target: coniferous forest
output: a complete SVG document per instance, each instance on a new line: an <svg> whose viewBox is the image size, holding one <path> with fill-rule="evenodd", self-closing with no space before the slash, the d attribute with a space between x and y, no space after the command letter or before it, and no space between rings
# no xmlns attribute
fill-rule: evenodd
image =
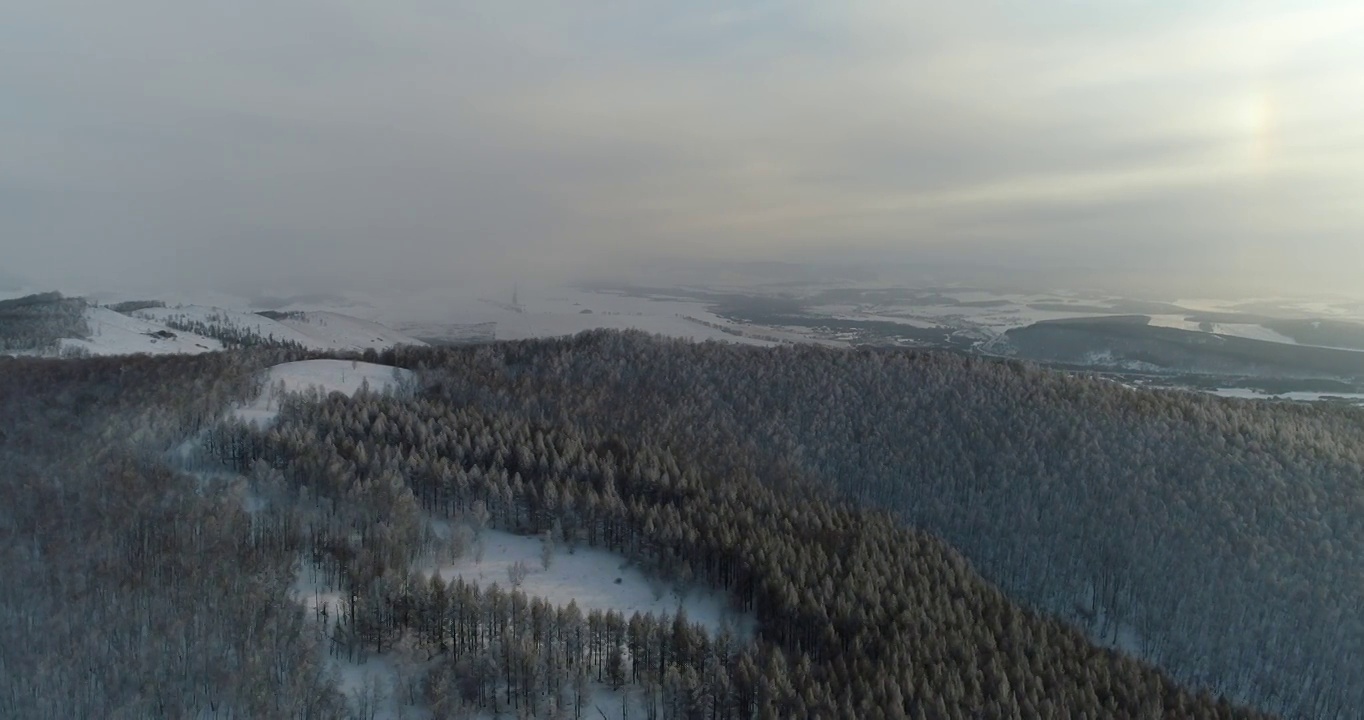
<svg viewBox="0 0 1364 720"><path fill-rule="evenodd" d="M0 301L0 352L54 352L60 347L59 338L89 336L90 330L84 314L87 304L84 299L64 297L58 292L51 292Z"/></svg>
<svg viewBox="0 0 1364 720"><path fill-rule="evenodd" d="M326 660L407 652L402 704L441 717L593 717L592 688L632 689L631 718L1349 718L1364 704L1361 543L1364 538L1364 412L1351 408L1237 401L1176 392L1147 392L1016 363L901 350L759 349L602 331L567 338L452 348L404 348L358 357L415 371L399 391L289 395L269 427L232 420L228 409L261 393L264 368L313 355L282 347L190 356L0 360L0 638L0 718L373 717L373 708L339 692ZM754 634L707 631L681 614L659 617L554 606L508 585L487 588L418 571L440 524L466 540L490 529L615 552L670 583L720 589L757 622ZM325 576L343 600L325 611L306 611L290 591L303 567Z"/></svg>

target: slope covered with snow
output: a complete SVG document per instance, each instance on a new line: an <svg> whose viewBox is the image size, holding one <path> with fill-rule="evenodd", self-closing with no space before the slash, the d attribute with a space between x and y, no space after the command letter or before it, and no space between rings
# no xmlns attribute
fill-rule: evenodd
<svg viewBox="0 0 1364 720"><path fill-rule="evenodd" d="M285 343L296 343L313 350L314 344L308 336L298 333L274 320L255 313L214 306L196 305L181 305L176 307L142 309L134 313L138 317L159 322L182 325L189 324L202 324L215 328L239 330L262 338Z"/></svg>
<svg viewBox="0 0 1364 720"><path fill-rule="evenodd" d="M180 305L173 307L137 310L138 317L159 322L181 325L201 325L254 336L276 342L294 344L310 350L351 351L380 350L402 344L422 345L421 341L377 323L333 312L292 313L277 320L253 312L206 305Z"/></svg>
<svg viewBox="0 0 1364 720"><path fill-rule="evenodd" d="M91 333L90 337L82 339L68 338L61 340L63 350L70 348L82 350L94 355L117 355L143 353L152 354L194 354L222 349L222 344L217 340L192 333L172 330L160 323L122 314L110 309L101 307L92 307L86 309L86 317Z"/></svg>
<svg viewBox="0 0 1364 720"><path fill-rule="evenodd" d="M356 349L383 349L399 345L425 345L422 341L381 324L334 312L307 312L300 315L281 318L279 324L305 337L316 346L325 349L351 350Z"/></svg>

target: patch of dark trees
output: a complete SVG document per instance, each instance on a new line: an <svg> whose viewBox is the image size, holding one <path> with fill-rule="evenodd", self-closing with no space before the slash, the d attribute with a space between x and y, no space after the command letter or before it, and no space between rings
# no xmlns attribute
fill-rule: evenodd
<svg viewBox="0 0 1364 720"><path fill-rule="evenodd" d="M162 301L152 300L132 300L108 305L109 309L124 314L130 314L140 310L162 308L166 308L166 303Z"/></svg>
<svg viewBox="0 0 1364 720"><path fill-rule="evenodd" d="M25 351L29 352L54 353L59 347L59 340L63 338L88 338L91 332L84 314L87 304L82 298L66 298L56 291L0 301L0 352Z"/></svg>
<svg viewBox="0 0 1364 720"><path fill-rule="evenodd" d="M472 708L583 714L574 703L581 676L634 686L646 717L1259 717L1214 693L1188 690L1153 666L1098 645L1078 629L1020 605L974 569L1000 565L963 556L934 534L906 526L901 517L833 497L853 494L823 473L863 463L864 502L882 500L884 469L870 461L901 462L885 443L896 431L883 411L895 396L940 404L948 415L979 412L977 391L934 397L933 384L887 383L915 367L997 391L1014 376L1057 412L1094 389L1090 384L1021 367L899 353L763 350L666 342L631 333L590 333L574 339L366 354L419 370L423 384L416 396L303 396L285 400L278 422L268 428L216 421L230 405L261 391L261 369L303 354L260 350L189 356L7 361L0 377L0 412L10 419L0 449L0 633L0 717L341 717L365 714L338 693L321 666L325 654L415 646L429 652L403 694L451 716ZM554 542L611 548L674 583L723 587L759 624L754 641L705 635L683 619L574 614L525 597L425 579L412 568L432 544L431 517L476 535L482 526L548 535ZM904 464L894 471L923 511L960 519L997 506L988 464L959 466L953 483L974 501L953 510L925 476L904 483ZM322 569L347 596L325 624L308 619L289 593L301 561ZM244 472L250 480L184 475L166 465L184 438L198 438L198 456ZM1107 614L1111 597L1129 600L1126 568L1104 575L1090 611ZM1055 580L1088 565L1043 567L1075 547L1058 541L1059 552L1041 548L1029 572ZM1275 669L1324 695L1328 686L1285 662ZM1076 534L1093 531L1062 511L1042 524ZM1108 490L1101 484L1073 501L1089 508ZM1303 417L1318 432L1343 414ZM1221 534L1233 518L1215 514L1204 520ZM962 425L933 439L950 448ZM1243 555L1272 565L1268 556L1237 546ZM905 453L924 447L901 433ZM1113 538L1099 531L1093 542L1104 549Z"/></svg>
<svg viewBox="0 0 1364 720"><path fill-rule="evenodd" d="M539 422L563 423L670 450L713 478L749 474L771 489L815 497L827 494L886 511L949 542L1014 600L1082 626L1099 643L1129 649L1185 683L1292 717L1347 717L1364 704L1364 619L1357 613L1361 570L1350 558L1364 557L1364 412L1350 407L1242 401L1181 392L1137 391L1106 381L1058 374L1023 363L938 353L865 349L851 352L804 346L768 349L671 341L634 333L591 332L571 339L510 343L456 350L406 348L380 357L419 371L429 392L456 405L499 410Z"/></svg>
<svg viewBox="0 0 1364 720"><path fill-rule="evenodd" d="M195 318L183 314L160 317L158 321L170 328L219 340L227 348L247 348L274 349L301 352L306 348L299 342L275 337L271 332L263 332L259 326L251 326L240 322L229 316L214 313L203 319Z"/></svg>

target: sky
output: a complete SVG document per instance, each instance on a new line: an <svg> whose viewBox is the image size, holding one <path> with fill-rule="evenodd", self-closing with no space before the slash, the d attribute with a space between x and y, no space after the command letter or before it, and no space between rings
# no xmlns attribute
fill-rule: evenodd
<svg viewBox="0 0 1364 720"><path fill-rule="evenodd" d="M907 0L688 1L238 0L234 2L11 0L0 28L0 272L42 285L101 287L391 287L499 283L621 273L657 258L863 263L873 267L955 266L1011 273L1073 272L1075 282L1237 287L1253 293L1355 292L1364 256L1364 3L1348 2L1061 0L926 2Z"/></svg>

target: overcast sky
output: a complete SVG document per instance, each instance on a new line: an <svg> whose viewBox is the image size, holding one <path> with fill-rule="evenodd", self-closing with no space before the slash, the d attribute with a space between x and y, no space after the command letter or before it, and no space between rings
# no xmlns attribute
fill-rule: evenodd
<svg viewBox="0 0 1364 720"><path fill-rule="evenodd" d="M805 1L235 0L231 2L18 0L7 4L0 34L0 268L38 283L224 285L249 277L273 285L465 282L510 277L563 276L650 256L913 262L924 257L1008 268L1059 266L1139 277L1236 277L1261 290L1354 289L1364 268L1364 3L1021 0L1014 2Z"/></svg>

